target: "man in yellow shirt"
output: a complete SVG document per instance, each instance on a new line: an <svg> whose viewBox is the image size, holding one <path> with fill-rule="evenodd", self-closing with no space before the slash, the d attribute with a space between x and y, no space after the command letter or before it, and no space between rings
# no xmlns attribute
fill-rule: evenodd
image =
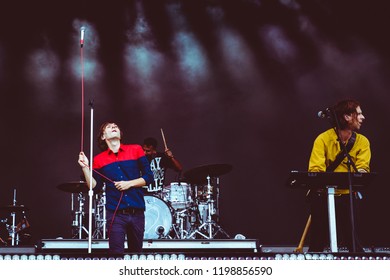
<svg viewBox="0 0 390 280"><path fill-rule="evenodd" d="M329 117L331 119L333 127L322 133L315 139L309 162L308 172L346 172L349 170L353 172L370 172L370 165L371 153L369 140L363 135L358 133L365 118L362 112L359 101L348 99L339 102L330 110ZM312 191L309 196L311 207L311 230L309 251L314 252L322 252L328 243L329 239L329 230L327 208L327 196L324 190ZM350 210L349 196L344 194L349 194L348 186L340 186L345 189L336 189L336 197L335 197L338 234L340 244L346 246L351 252L352 246L352 230ZM348 153L351 160L349 163L348 157L341 156L339 161L336 159L342 150L342 145L350 149ZM356 198L353 203L356 204ZM359 246L359 252L362 248Z"/></svg>

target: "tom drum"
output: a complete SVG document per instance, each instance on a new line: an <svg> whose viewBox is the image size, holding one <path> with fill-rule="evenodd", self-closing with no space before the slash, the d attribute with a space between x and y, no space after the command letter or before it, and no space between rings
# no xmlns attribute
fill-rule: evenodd
<svg viewBox="0 0 390 280"><path fill-rule="evenodd" d="M163 198L166 202L167 200L175 210L187 208L187 207L192 206L191 205L193 201L192 197L192 193L190 185L184 182L173 182L168 186L164 186L163 191Z"/></svg>

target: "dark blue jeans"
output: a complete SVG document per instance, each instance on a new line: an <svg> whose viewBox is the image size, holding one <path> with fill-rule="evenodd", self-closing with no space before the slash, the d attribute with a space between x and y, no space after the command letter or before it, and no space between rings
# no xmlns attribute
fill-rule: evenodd
<svg viewBox="0 0 390 280"><path fill-rule="evenodd" d="M117 212L115 216L113 222L112 219L115 211L107 210L106 219L107 217L107 223L109 243L109 254L124 254L124 242L127 235L127 243L129 252L141 252L142 250L144 232L145 224L145 217L144 212L141 212L133 214L123 214Z"/></svg>

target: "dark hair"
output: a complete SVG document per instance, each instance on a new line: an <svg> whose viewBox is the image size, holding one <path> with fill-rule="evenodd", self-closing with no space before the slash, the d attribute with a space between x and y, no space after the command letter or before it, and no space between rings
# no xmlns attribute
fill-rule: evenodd
<svg viewBox="0 0 390 280"><path fill-rule="evenodd" d="M345 120L344 115L354 115L356 118L357 112L356 108L360 106L360 104L358 101L351 99L340 100L335 106L334 104L333 108L334 112L338 121L340 128L340 129L344 129L348 127L349 123ZM335 121L334 120L334 125L336 125Z"/></svg>
<svg viewBox="0 0 390 280"><path fill-rule="evenodd" d="M156 139L152 137L147 137L149 138L145 138L143 144L147 146L151 146L155 148L153 149L156 149L158 144L157 140Z"/></svg>
<svg viewBox="0 0 390 280"><path fill-rule="evenodd" d="M122 139L123 135L122 131L117 123L113 122L104 122L100 127L98 136L97 137L98 146L101 151L104 151L108 149L108 147L106 141L102 139L102 137L104 133L105 128L110 124L116 124L118 127L121 133L121 137Z"/></svg>

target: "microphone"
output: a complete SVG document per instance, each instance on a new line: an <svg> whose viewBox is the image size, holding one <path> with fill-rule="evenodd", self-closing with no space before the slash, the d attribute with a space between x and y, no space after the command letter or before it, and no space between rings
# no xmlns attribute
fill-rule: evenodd
<svg viewBox="0 0 390 280"><path fill-rule="evenodd" d="M81 27L80 30L80 46L83 47L84 41L85 27Z"/></svg>
<svg viewBox="0 0 390 280"><path fill-rule="evenodd" d="M329 108L327 108L323 110L318 112L317 115L320 118L330 118L331 116L331 109Z"/></svg>

